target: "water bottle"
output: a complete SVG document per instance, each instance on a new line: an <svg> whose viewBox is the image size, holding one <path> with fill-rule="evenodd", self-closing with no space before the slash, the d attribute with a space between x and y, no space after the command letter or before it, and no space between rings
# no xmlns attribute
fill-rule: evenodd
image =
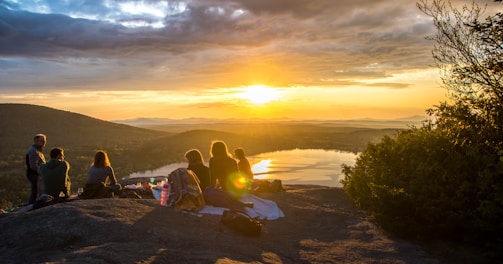
<svg viewBox="0 0 503 264"><path fill-rule="evenodd" d="M167 202L169 197L169 185L167 182L163 184L163 187L161 193L160 205L163 206L167 206Z"/></svg>

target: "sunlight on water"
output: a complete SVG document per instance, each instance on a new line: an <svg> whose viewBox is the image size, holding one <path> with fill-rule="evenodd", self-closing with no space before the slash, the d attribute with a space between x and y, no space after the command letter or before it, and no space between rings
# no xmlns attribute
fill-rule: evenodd
<svg viewBox="0 0 503 264"><path fill-rule="evenodd" d="M249 161L253 165L252 169L257 179L280 179L287 184L314 184L335 187L341 187L340 180L344 178L341 166L343 164L354 165L357 155L349 152L333 151L314 149L305 150L295 149L295 150L271 152L249 157Z"/></svg>
<svg viewBox="0 0 503 264"><path fill-rule="evenodd" d="M357 156L353 153L332 150L308 149L296 149L293 150L270 152L248 157L248 159L252 165L252 169L255 179L279 179L286 184L312 184L335 187L341 187L340 180L344 178L341 166L343 164L354 165ZM187 167L187 162L170 164L155 170L150 171L133 173L129 177L145 177L166 176L172 171L180 167Z"/></svg>
<svg viewBox="0 0 503 264"><path fill-rule="evenodd" d="M266 177L266 173L269 172L271 164L271 160L269 159L264 159L259 162L252 165L252 171L254 174L254 178L257 179L265 179Z"/></svg>

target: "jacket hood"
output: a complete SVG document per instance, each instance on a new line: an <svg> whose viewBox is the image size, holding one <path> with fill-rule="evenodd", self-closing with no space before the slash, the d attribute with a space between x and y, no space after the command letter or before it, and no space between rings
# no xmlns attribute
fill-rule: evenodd
<svg viewBox="0 0 503 264"><path fill-rule="evenodd" d="M52 169L57 167L61 164L65 162L64 161L59 159L50 159L46 164L47 168L48 168Z"/></svg>

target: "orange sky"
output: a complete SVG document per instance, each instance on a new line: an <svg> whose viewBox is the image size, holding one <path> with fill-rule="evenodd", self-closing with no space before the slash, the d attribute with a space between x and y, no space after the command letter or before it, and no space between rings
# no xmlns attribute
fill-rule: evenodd
<svg viewBox="0 0 503 264"><path fill-rule="evenodd" d="M436 32L430 19L420 12L413 1L307 1L293 0L219 1L95 1L90 5L82 5L83 1L56 2L32 1L1 1L0 32L4 32L0 40L0 103L30 103L76 112L106 120L115 120L142 117L161 117L178 119L194 117L229 118L355 119L360 118L392 119L424 114L426 109L446 99L431 53L433 43L424 38ZM499 9L501 4L481 0L476 2L489 5L489 10Z"/></svg>

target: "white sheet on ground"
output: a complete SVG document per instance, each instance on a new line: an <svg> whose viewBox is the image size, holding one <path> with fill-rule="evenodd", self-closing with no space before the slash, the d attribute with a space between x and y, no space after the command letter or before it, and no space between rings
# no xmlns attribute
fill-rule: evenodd
<svg viewBox="0 0 503 264"><path fill-rule="evenodd" d="M254 208L246 208L247 213L253 218L257 217L260 219L275 220L285 216L281 209L277 205L274 201L263 199L252 194L247 194L240 199L240 201L245 202L249 202L254 204ZM206 214L211 214L222 215L225 210L229 210L228 208L216 207L207 205L197 213Z"/></svg>

